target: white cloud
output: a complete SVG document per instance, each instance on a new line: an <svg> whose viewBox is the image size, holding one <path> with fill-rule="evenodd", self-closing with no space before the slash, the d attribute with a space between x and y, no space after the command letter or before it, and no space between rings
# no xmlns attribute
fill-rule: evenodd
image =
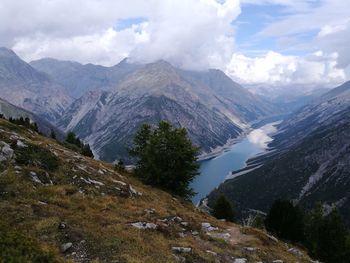
<svg viewBox="0 0 350 263"><path fill-rule="evenodd" d="M105 65L113 65L129 55L132 47L136 46L141 43L148 41L148 34L142 29L146 26L146 22L139 25L134 25L130 28L120 31L116 31L112 28L90 35L76 36L69 38L54 38L39 34L34 37L22 38L13 46L14 50L21 55L21 57L28 61L38 59L44 57L52 57L61 59L78 61L82 63L95 63Z"/></svg>
<svg viewBox="0 0 350 263"><path fill-rule="evenodd" d="M346 78L343 68L350 64L349 44L350 40L350 23L345 1L341 0L326 0L315 7L314 1L290 0L263 0L259 1L245 0L151 0L147 1L141 0L74 0L54 0L50 1L34 0L1 0L0 5L0 45L12 48L27 61L47 57L106 65L114 65L127 56L135 61L147 62L163 58L180 67L195 69L201 69L212 67L224 70L234 79L244 84L264 84L285 86L293 83L300 85L337 84ZM320 52L306 56L288 56L271 50L260 56L249 57L235 48L235 25L231 23L238 17L241 11L240 3L257 5L275 4L286 7L287 15L283 18L270 24L260 34L264 36L286 38L294 34L311 30L318 30L317 38L312 43ZM116 25L120 22L142 17L142 19L119 29Z"/></svg>
<svg viewBox="0 0 350 263"><path fill-rule="evenodd" d="M263 127L254 130L247 135L247 138L250 143L254 144L263 149L266 149L268 145L272 140L273 139L269 136L274 133L275 133L277 129L276 129L275 125L279 123L277 122L275 123L273 123L265 125Z"/></svg>
<svg viewBox="0 0 350 263"><path fill-rule="evenodd" d="M350 63L350 26L349 1L339 0L325 0L320 2L314 1L306 1L306 7L293 13L293 12L283 18L271 23L260 32L260 36L283 38L289 36L295 36L299 34L312 34L316 31L316 36L310 41L301 40L303 48L322 50L327 53L337 53L338 55L337 61L340 68L346 68Z"/></svg>
<svg viewBox="0 0 350 263"><path fill-rule="evenodd" d="M227 74L239 82L251 85L254 84L266 84L278 86L284 86L292 84L301 85L317 85L321 84L323 86L338 84L345 80L345 74L343 70L336 67L337 54L335 53L327 55L320 51L310 55L302 57L292 56L286 56L276 52L270 51L265 54L265 55L253 58L237 53L233 54L232 58L226 69Z"/></svg>
<svg viewBox="0 0 350 263"><path fill-rule="evenodd" d="M30 1L5 1L0 2L0 15L4 23L0 23L0 34L6 36L0 41L5 45L12 47L15 51L28 60L49 56L64 59L76 60L84 63L88 62L109 65L117 63L121 58L128 56L137 61L153 61L157 59L165 59L179 66L190 68L220 67L229 61L234 47L233 28L231 23L240 14L240 5L239 0L227 0L221 4L213 0L164 0L160 1L154 0L149 1L135 0L128 1L96 0L78 0L73 3L67 0L45 1L36 0ZM114 27L120 19L126 19L135 17L144 17L146 21L119 31ZM15 14L18 20L13 21Z"/></svg>

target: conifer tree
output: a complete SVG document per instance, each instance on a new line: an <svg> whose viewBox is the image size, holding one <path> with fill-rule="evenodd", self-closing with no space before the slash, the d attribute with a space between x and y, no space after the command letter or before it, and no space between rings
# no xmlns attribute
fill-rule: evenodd
<svg viewBox="0 0 350 263"><path fill-rule="evenodd" d="M273 233L279 237L285 239L292 241L300 241L304 240L304 217L303 212L298 206L287 200L276 200L273 204L266 218L265 222L265 226L268 231Z"/></svg>
<svg viewBox="0 0 350 263"><path fill-rule="evenodd" d="M198 165L196 157L198 148L192 145L191 141L188 139L186 130L183 128L175 128L165 121L161 121L156 128L152 129L150 125L144 124L135 135L133 148L129 151L131 155L137 158L137 163L135 173L141 180L147 184L154 185L170 192L188 199L194 194L189 185L197 174Z"/></svg>
<svg viewBox="0 0 350 263"><path fill-rule="evenodd" d="M81 153L85 156L87 156L93 158L94 158L94 156L89 144L84 144L82 147Z"/></svg>
<svg viewBox="0 0 350 263"><path fill-rule="evenodd" d="M70 131L69 131L66 137L66 142L72 144L76 145L76 136L74 132Z"/></svg>
<svg viewBox="0 0 350 263"><path fill-rule="evenodd" d="M56 140L56 135L53 129L51 129L50 137L55 140Z"/></svg>
<svg viewBox="0 0 350 263"><path fill-rule="evenodd" d="M333 262L344 263L348 262L349 258L346 258L347 248L347 231L341 220L339 215L337 211L332 211L322 222L319 231L319 237L317 247L316 255L321 261L329 263Z"/></svg>
<svg viewBox="0 0 350 263"><path fill-rule="evenodd" d="M212 215L219 219L225 219L225 220L233 222L235 218L235 214L231 203L229 201L224 195L220 195L218 199L215 202L214 207L213 205Z"/></svg>

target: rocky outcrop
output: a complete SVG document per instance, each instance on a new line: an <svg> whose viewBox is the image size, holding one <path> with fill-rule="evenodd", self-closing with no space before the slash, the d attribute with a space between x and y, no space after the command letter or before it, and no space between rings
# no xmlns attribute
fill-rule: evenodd
<svg viewBox="0 0 350 263"><path fill-rule="evenodd" d="M7 162L11 160L14 154L14 152L12 148L6 143L2 141L0 141L0 163L5 162Z"/></svg>

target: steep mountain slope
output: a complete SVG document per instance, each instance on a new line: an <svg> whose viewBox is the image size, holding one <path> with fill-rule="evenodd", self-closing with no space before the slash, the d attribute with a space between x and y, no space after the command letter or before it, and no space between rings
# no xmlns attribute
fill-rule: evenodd
<svg viewBox="0 0 350 263"><path fill-rule="evenodd" d="M51 131L54 131L56 135L59 140L63 140L65 136L63 132L42 118L24 109L18 107L0 98L0 114L3 114L7 119L11 117L14 118L18 118L22 117L24 118L28 117L31 121L36 122L38 126L40 132L48 136L51 134Z"/></svg>
<svg viewBox="0 0 350 263"><path fill-rule="evenodd" d="M250 168L256 166L257 168L252 171L236 177L225 182L216 190L210 194L209 199L213 200L219 193L224 193L234 201L242 212L252 209L267 211L274 200L282 198L295 200L305 207L310 208L318 201L322 202L326 211L333 207L337 207L346 221L350 226L350 111L350 81L325 94L320 98L298 111L287 119L281 124L279 133L275 135L275 141L269 145L276 150L269 155L256 158L249 161Z"/></svg>
<svg viewBox="0 0 350 263"><path fill-rule="evenodd" d="M199 93L203 86L207 87L214 93L213 95L219 99L221 103L226 104L229 110L237 114L242 121L247 122L259 119L262 116L270 115L274 113L278 114L279 111L277 107L258 96L254 95L230 78L223 72L219 70L211 69L205 72L191 71L181 71L181 75L191 82L192 82L194 87L199 87ZM204 99L208 96L205 96L201 99Z"/></svg>
<svg viewBox="0 0 350 263"><path fill-rule="evenodd" d="M2 215L0 220L1 244L4 251L0 251L0 255L8 255L15 254L22 257L22 261L12 258L13 262L25 262L26 250L51 260L38 260L33 262L61 262L68 260L75 262L208 262L275 262L310 262L309 258L302 252L258 230L220 221L196 209L191 203L179 200L160 190L141 184L132 174L115 172L111 165L85 157L71 151L54 141L40 136L24 128L0 119L0 211ZM17 246L21 248L21 253L17 253ZM11 246L2 246L10 242Z"/></svg>
<svg viewBox="0 0 350 263"><path fill-rule="evenodd" d="M75 98L79 98L87 92L95 90L108 90L116 85L128 74L137 69L140 65L127 63L126 58L118 64L112 67L106 67L90 64L83 65L77 62L66 61L62 61L50 58L42 59L30 62L30 65L36 69L49 75L58 83L62 86L69 95Z"/></svg>
<svg viewBox="0 0 350 263"><path fill-rule="evenodd" d="M126 149L130 144L135 132L140 125L147 122L154 124L162 120L167 120L177 126L186 127L193 142L207 152L216 147L224 145L228 140L237 137L247 126L247 122L273 113L276 109L272 106L250 94L223 74L215 71L199 74L179 70L163 60L147 64L130 73L111 90L107 92L99 91L90 92L73 103L67 110L58 124L62 129L74 131L89 142L102 159L111 161L127 155Z"/></svg>
<svg viewBox="0 0 350 263"><path fill-rule="evenodd" d="M0 48L0 97L15 105L26 109L37 114L42 117L52 122L59 118L65 109L72 101L70 97L63 92L61 87L53 82L49 76L36 70L17 56L13 51L5 48Z"/></svg>

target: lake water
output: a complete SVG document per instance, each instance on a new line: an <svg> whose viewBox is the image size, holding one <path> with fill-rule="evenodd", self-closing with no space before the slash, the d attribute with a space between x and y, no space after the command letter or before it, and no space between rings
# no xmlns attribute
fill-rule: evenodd
<svg viewBox="0 0 350 263"><path fill-rule="evenodd" d="M279 122L274 122L253 130L243 139L239 142L233 145L228 149L216 157L208 160L200 161L200 175L193 181L191 186L197 194L192 199L193 203L196 204L220 184L224 181L227 176L233 171L238 170L245 167L247 160L255 155L265 151L268 143L272 140L269 135L276 131L275 126Z"/></svg>

